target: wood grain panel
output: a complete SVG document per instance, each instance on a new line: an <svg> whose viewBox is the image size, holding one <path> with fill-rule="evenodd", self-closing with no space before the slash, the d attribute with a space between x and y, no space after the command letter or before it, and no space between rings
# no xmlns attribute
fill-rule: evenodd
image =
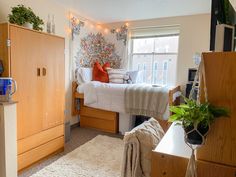
<svg viewBox="0 0 236 177"><path fill-rule="evenodd" d="M41 96L43 99L43 128L44 130L64 123L65 100L65 70L64 51L65 47L63 38L58 38L54 36L43 35L43 42L44 46L43 51L42 66L41 64L42 73L43 87L41 92Z"/></svg>
<svg viewBox="0 0 236 177"><path fill-rule="evenodd" d="M80 126L83 127L92 128L100 130L107 132L116 133L118 132L118 121L116 120L106 120L93 117L82 116L81 114L80 119Z"/></svg>
<svg viewBox="0 0 236 177"><path fill-rule="evenodd" d="M197 151L197 159L203 160L234 166L236 166L236 127L236 68L236 52L223 52L221 53L204 53L203 57L205 65L206 75L206 85L208 92L208 98L210 103L217 106L222 106L230 109L230 117L217 119L211 127L210 132L207 137L207 140L205 145ZM204 96L202 86L201 87L201 100L204 101Z"/></svg>
<svg viewBox="0 0 236 177"><path fill-rule="evenodd" d="M0 24L0 60L4 61L3 62L4 67L4 71L2 76L7 77L11 76L10 75L10 49L7 45L7 41L9 38L9 25L6 23L2 24Z"/></svg>
<svg viewBox="0 0 236 177"><path fill-rule="evenodd" d="M108 111L96 109L90 107L84 106L82 106L80 111L80 115L82 116L86 116L90 117L99 118L105 120L109 120L113 121L115 118L116 120L117 114L118 113L114 112Z"/></svg>
<svg viewBox="0 0 236 177"><path fill-rule="evenodd" d="M18 139L22 139L30 136L34 134L39 133L42 129L43 112L42 111L43 104L42 93L42 78L37 76L37 68L39 68L41 64L42 54L42 48L44 48L42 41L42 34L16 27L17 26L10 26L11 52L11 76L17 81L18 87L17 92L13 95L13 99L19 102L17 108Z"/></svg>
<svg viewBox="0 0 236 177"><path fill-rule="evenodd" d="M60 126L55 127L41 132L39 133L26 138L18 141L18 155L30 150L36 147L46 143L52 140L64 135L64 125L60 125Z"/></svg>
<svg viewBox="0 0 236 177"><path fill-rule="evenodd" d="M171 126L161 141L156 148L152 153L152 166L151 177L184 177L187 167L188 162L191 155L191 149L185 144L184 139L184 132L181 126L177 126L173 124ZM229 166L225 165L221 165L216 163L198 160L197 161L197 171L198 177L234 177L236 173L236 167ZM200 149L205 147L203 145Z"/></svg>
<svg viewBox="0 0 236 177"><path fill-rule="evenodd" d="M181 157L158 153L154 153L153 155L152 168L152 172L151 176L154 177L184 177L185 175L189 159ZM208 162L201 161L197 161L197 173L198 177L235 177L236 169L235 167L226 166Z"/></svg>
<svg viewBox="0 0 236 177"><path fill-rule="evenodd" d="M189 161L185 158L174 156L169 156L164 154L153 152L152 157L152 165L151 169L152 169L151 173L151 177L184 177L185 175L186 170L188 162Z"/></svg>
<svg viewBox="0 0 236 177"><path fill-rule="evenodd" d="M71 115L74 116L79 115L79 110L77 110L77 105L78 107L77 103L78 104L77 100L78 98L76 96L77 92L78 93L76 89L77 89L78 85L76 82L72 82L72 100L71 111Z"/></svg>
<svg viewBox="0 0 236 177"><path fill-rule="evenodd" d="M32 164L49 155L58 150L62 148L64 148L64 136L62 136L45 144L38 147L29 151L18 156L18 171L22 169L27 167Z"/></svg>

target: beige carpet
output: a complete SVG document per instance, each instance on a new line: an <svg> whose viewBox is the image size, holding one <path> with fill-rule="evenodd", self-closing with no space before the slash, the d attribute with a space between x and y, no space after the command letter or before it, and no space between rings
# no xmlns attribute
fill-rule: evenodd
<svg viewBox="0 0 236 177"><path fill-rule="evenodd" d="M98 135L93 139L71 152L60 158L48 166L44 168L35 174L30 177L120 177L120 170L123 154L123 141L118 138L113 138L106 136L102 135Z"/></svg>

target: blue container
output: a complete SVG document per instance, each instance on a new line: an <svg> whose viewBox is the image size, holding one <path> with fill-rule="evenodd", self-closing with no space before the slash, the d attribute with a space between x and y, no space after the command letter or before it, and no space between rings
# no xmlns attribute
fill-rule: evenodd
<svg viewBox="0 0 236 177"><path fill-rule="evenodd" d="M11 95L15 93L16 89L16 85L15 81L11 78L4 77L0 77L0 95ZM12 84L14 81L14 91L12 91Z"/></svg>

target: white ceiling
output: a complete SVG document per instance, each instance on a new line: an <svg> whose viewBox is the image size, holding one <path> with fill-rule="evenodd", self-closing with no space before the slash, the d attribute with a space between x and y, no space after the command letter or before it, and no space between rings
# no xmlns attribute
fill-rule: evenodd
<svg viewBox="0 0 236 177"><path fill-rule="evenodd" d="M61 3L70 8L75 10L79 15L95 21L99 23L106 23L122 21L126 21L148 19L164 17L179 16L197 14L206 13L210 13L211 5L211 0L54 0Z"/></svg>

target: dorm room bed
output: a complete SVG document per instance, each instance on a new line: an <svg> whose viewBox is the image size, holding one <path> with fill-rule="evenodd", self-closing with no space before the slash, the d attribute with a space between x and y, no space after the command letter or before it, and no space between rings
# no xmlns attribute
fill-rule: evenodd
<svg viewBox="0 0 236 177"><path fill-rule="evenodd" d="M123 101L122 97L124 97L123 92L125 84L119 84L121 85L113 84L104 84L104 87L111 87L111 89L107 88L102 88L101 94L99 96L98 102L91 102L90 106L85 106L84 101L85 103L84 88L79 88L77 83L73 81L72 86L72 115L80 115L80 127L88 127L98 129L107 132L117 133L119 129L119 115L124 116L129 114L126 114L124 107L121 102ZM180 86L179 86L169 88L168 99L169 105L174 105L178 104L180 100L179 97L180 90ZM110 89L115 94L109 94ZM125 119L133 119L126 116ZM104 94L111 95L108 97ZM163 124L167 124L165 120Z"/></svg>

